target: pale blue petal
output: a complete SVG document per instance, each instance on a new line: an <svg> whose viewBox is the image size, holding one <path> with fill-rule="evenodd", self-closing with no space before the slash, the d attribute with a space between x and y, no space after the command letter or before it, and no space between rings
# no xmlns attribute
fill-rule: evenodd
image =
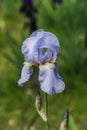
<svg viewBox="0 0 87 130"><path fill-rule="evenodd" d="M48 65L44 63L48 62L52 62L52 63L56 62L57 55L59 51L59 46L60 48L59 42L56 36L53 34L49 32L45 32L44 30L40 29L31 34L29 38L26 39L23 43L22 49L22 53L24 54L25 61L29 63L25 64L22 70L21 77L18 82L19 86L22 86L30 77L33 71L32 67L27 66L32 63L37 64L43 64L41 68L40 66L39 78L41 86L41 89L45 92L49 94L59 93L63 91L65 85L57 71L57 66L53 64L50 64Z"/></svg>
<svg viewBox="0 0 87 130"><path fill-rule="evenodd" d="M36 62L36 59L34 58L35 52L34 51L35 45L36 45L39 38L40 37L31 37L27 39L23 42L22 49L22 53L24 54L25 60L26 61L30 63L32 62Z"/></svg>
<svg viewBox="0 0 87 130"><path fill-rule="evenodd" d="M38 30L36 31L29 36L31 37L27 39L23 42L22 51L23 55L24 53L25 61L26 61L30 63L34 62L40 64L38 63L48 62L46 61L54 62L56 61L57 55L59 51L59 46L60 48L59 42L56 36L53 34L49 32L44 32L44 30L40 29L42 30ZM45 51L42 49L46 48L48 49L47 52L44 52ZM42 54L41 52L43 50L43 52ZM41 48L41 51L40 50Z"/></svg>
<svg viewBox="0 0 87 130"><path fill-rule="evenodd" d="M35 56L37 55L38 58L38 56L35 51L35 47L36 47L38 42L41 37L43 37L44 33L44 30L40 29L36 31L31 34L29 38L28 38L23 42L22 49L22 53L24 54L25 60L26 61L30 63L34 62L38 63L39 62Z"/></svg>
<svg viewBox="0 0 87 130"><path fill-rule="evenodd" d="M65 86L65 85L61 78L58 74L55 73L56 66L53 64L49 64L51 65L44 65L41 67L40 68L39 75L39 79L41 87L41 90L48 94L52 95L52 94L56 93L60 93L64 90Z"/></svg>
<svg viewBox="0 0 87 130"><path fill-rule="evenodd" d="M28 64L25 64L23 67L21 74L21 78L19 79L18 84L19 86L23 86L24 83L29 80L30 77L33 72L33 68L28 66Z"/></svg>
<svg viewBox="0 0 87 130"><path fill-rule="evenodd" d="M42 63L45 62L50 61L51 62L55 62L57 57L57 55L59 51L59 46L60 48L59 42L56 36L53 34L49 32L45 32L43 36L43 37L40 38L35 46L34 50L35 48L35 59L36 57L37 61L41 61L42 59ZM40 53L37 52L39 52L41 48L41 51L43 47L43 49L47 48L48 49L47 52L43 53L43 55L42 56L38 54Z"/></svg>
<svg viewBox="0 0 87 130"><path fill-rule="evenodd" d="M38 48L48 48L57 52L58 52L59 46L60 48L59 42L56 36L53 34L49 32L44 32L44 35L42 36L38 42L38 46L37 44Z"/></svg>
<svg viewBox="0 0 87 130"><path fill-rule="evenodd" d="M44 30L43 29L39 29L35 31L29 36L32 37L36 37L40 36L40 37L44 34Z"/></svg>
<svg viewBox="0 0 87 130"><path fill-rule="evenodd" d="M43 64L44 63L50 61L51 61L52 57L52 51L49 49L45 51L43 50L45 49L42 48L38 49L38 59L39 63Z"/></svg>

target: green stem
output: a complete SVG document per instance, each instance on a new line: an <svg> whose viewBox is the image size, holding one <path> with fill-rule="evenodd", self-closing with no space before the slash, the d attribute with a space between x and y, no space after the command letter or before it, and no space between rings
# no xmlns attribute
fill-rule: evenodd
<svg viewBox="0 0 87 130"><path fill-rule="evenodd" d="M38 114L35 114L31 121L28 125L28 126L27 130L30 130L31 127L35 122L38 117Z"/></svg>
<svg viewBox="0 0 87 130"><path fill-rule="evenodd" d="M48 104L47 95L48 94L44 93L44 107L45 113L47 117L47 120L45 124L46 124L46 129L49 130L50 130L48 120Z"/></svg>

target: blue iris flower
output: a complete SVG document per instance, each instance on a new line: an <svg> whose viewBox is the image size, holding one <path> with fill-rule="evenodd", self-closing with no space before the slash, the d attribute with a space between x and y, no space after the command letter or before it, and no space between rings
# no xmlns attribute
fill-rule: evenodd
<svg viewBox="0 0 87 130"><path fill-rule="evenodd" d="M33 2L33 0L22 0L23 3L28 4L32 4Z"/></svg>
<svg viewBox="0 0 87 130"><path fill-rule="evenodd" d="M58 68L56 63L57 55L59 51L59 46L60 48L59 42L56 36L53 34L49 32L45 32L44 30L40 29L31 34L29 38L27 38L23 43L22 50L23 56L24 54L25 62L21 73L21 77L18 82L18 85L21 86L27 81L28 81L33 72L33 68L32 66L36 64L37 65L39 66L39 76L38 78L40 82L40 86L41 90L45 92L46 93L51 95L55 93L59 93L63 91L65 87L65 85L62 79L58 73Z"/></svg>

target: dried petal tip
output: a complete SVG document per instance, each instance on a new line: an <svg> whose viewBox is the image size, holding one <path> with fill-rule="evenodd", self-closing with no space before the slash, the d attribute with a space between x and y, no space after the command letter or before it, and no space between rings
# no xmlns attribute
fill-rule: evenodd
<svg viewBox="0 0 87 130"><path fill-rule="evenodd" d="M39 114L42 119L46 122L47 122L47 117L43 109L43 108L39 111L38 112Z"/></svg>

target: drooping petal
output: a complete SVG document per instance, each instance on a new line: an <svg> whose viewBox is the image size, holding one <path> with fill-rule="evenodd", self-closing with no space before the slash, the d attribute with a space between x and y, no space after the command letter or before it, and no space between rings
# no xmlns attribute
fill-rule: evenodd
<svg viewBox="0 0 87 130"><path fill-rule="evenodd" d="M21 77L18 81L18 85L21 86L23 86L24 83L29 80L29 79L33 72L33 68L28 66L30 65L28 63L24 65L21 73Z"/></svg>
<svg viewBox="0 0 87 130"><path fill-rule="evenodd" d="M39 77L40 84L41 86L41 90L45 92L46 92L46 93L51 95L55 93L59 93L63 91L65 86L65 85L60 76L57 76L59 75L55 73L56 66L55 65L51 63L52 64L48 64L42 65L40 66Z"/></svg>

